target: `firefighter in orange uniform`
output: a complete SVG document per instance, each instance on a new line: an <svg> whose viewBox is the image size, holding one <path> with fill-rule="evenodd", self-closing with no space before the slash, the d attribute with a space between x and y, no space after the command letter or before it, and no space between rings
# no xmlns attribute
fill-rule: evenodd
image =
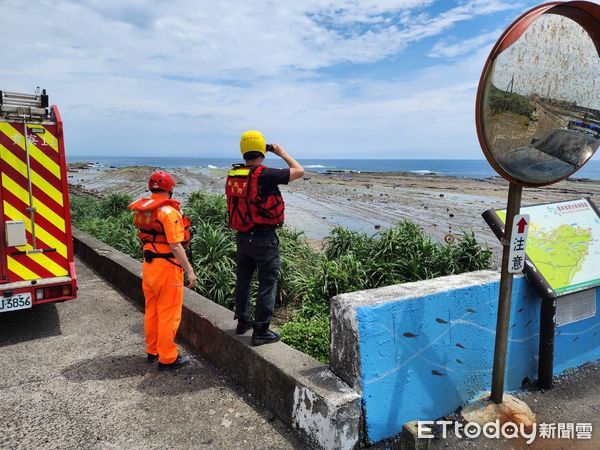
<svg viewBox="0 0 600 450"><path fill-rule="evenodd" d="M139 229L138 235L143 245L144 262L142 267L143 287L145 299L145 328L147 357L149 362L159 361L159 370L171 370L180 368L189 364L189 359L178 354L178 349L174 342L181 318L183 298L184 272L187 278L187 287L192 288L196 285L196 276L188 260L185 249L189 245L190 235L190 223L187 217L182 216L179 202L171 198L176 184L174 178L167 172L158 171L149 176L148 187L152 194L150 198L142 198L130 204L129 208L134 211L134 223Z"/></svg>

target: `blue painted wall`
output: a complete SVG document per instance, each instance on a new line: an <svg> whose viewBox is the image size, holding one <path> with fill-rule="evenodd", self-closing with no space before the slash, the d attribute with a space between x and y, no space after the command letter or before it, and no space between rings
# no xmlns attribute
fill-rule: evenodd
<svg viewBox="0 0 600 450"><path fill-rule="evenodd" d="M373 442L399 434L404 422L417 419L432 420L451 413L477 395L491 387L491 380L499 282L470 287L407 300L393 301L378 305L357 307L356 315L358 326L362 389L368 439ZM524 278L518 277L514 281L507 367L506 390L519 389L525 377L534 380L537 376L537 359L539 339L539 318L540 300ZM555 347L555 372L600 359L600 315L557 328ZM597 302L600 303L600 289L597 290Z"/></svg>

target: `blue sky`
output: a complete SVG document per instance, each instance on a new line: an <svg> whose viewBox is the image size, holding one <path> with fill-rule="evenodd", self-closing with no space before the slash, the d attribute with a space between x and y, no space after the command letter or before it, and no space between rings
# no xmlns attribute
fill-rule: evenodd
<svg viewBox="0 0 600 450"><path fill-rule="evenodd" d="M266 0L218 2L183 0L127 1L101 0L25 2L8 0L0 1L0 30L11 39L0 39L0 89L31 92L38 86L48 89L52 103L58 104L64 119L68 153L76 155L237 157L239 136L246 129L260 129L269 141L282 144L291 154L303 158L483 158L474 129L475 92L483 64L496 38L519 14L536 5L537 1L463 0L459 1L407 0L304 0Z"/></svg>

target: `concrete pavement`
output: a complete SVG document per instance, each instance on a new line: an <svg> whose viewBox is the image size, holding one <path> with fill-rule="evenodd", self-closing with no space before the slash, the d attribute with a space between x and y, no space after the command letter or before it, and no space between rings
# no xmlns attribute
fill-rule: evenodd
<svg viewBox="0 0 600 450"><path fill-rule="evenodd" d="M41 306L30 310L0 314L0 448L145 448L278 449L306 448L291 431L224 377L209 363L198 357L194 358L192 365L175 373L162 373L145 361L142 320L142 313L85 265L78 261L79 295L78 300Z"/></svg>

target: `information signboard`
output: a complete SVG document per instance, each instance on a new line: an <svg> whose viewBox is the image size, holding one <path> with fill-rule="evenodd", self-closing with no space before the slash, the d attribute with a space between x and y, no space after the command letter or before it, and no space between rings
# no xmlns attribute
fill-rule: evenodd
<svg viewBox="0 0 600 450"><path fill-rule="evenodd" d="M594 203L588 197L575 200L522 207L521 213L530 215L529 232L526 244L526 261L524 273L543 298L552 298L595 287L600 285L600 214ZM500 240L504 234L505 210L488 210L482 216Z"/></svg>

